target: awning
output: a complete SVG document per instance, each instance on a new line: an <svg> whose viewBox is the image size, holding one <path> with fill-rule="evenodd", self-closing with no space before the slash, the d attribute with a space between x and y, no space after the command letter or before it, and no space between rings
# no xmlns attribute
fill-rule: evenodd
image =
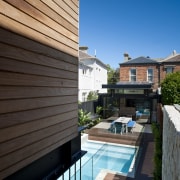
<svg viewBox="0 0 180 180"><path fill-rule="evenodd" d="M133 89L151 89L153 84L154 83L148 82L119 82L115 84L104 84L103 83L102 88L113 89L130 89L128 88Z"/></svg>

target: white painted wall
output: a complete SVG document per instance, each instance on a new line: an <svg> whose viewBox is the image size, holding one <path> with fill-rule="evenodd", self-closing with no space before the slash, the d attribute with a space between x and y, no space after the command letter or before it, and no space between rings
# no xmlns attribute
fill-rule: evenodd
<svg viewBox="0 0 180 180"><path fill-rule="evenodd" d="M78 100L82 102L86 101L87 96L89 93L93 88L93 71L92 73L93 69L91 67L84 65L81 63L79 63L79 81L78 88L79 86L78 91L79 91L78 93L79 97L78 95Z"/></svg>
<svg viewBox="0 0 180 180"><path fill-rule="evenodd" d="M164 106L163 117L163 148L162 165L162 180L180 180L180 113L174 106L166 105Z"/></svg>
<svg viewBox="0 0 180 180"><path fill-rule="evenodd" d="M107 89L102 89L102 84L107 84L107 71L106 67L101 61L94 57L95 58L89 58L82 60L81 58L81 63L79 63L79 96L78 100L82 102L85 101L90 91L97 91L100 93L106 93L107 91ZM86 98L84 98L83 94L86 94ZM86 68L86 73L82 73L85 71Z"/></svg>

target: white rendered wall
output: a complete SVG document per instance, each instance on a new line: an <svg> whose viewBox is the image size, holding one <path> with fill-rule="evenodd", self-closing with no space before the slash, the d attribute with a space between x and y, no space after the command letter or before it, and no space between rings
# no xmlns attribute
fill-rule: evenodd
<svg viewBox="0 0 180 180"><path fill-rule="evenodd" d="M162 167L162 180L180 180L180 112L173 106L166 105L165 107L164 105L163 118L163 148Z"/></svg>
<svg viewBox="0 0 180 180"><path fill-rule="evenodd" d="M79 66L79 76L78 87L79 91L78 94L78 100L82 102L86 100L86 98L84 100L83 93L85 93L86 95L87 98L87 95L88 95L91 90L92 92L93 86L93 78L92 69L87 67L88 66L84 67ZM86 72L83 73L83 72L86 68Z"/></svg>
<svg viewBox="0 0 180 180"><path fill-rule="evenodd" d="M107 84L107 70L101 63L97 63L96 59L88 59L83 61L83 63L88 67L89 67L86 73L84 74L83 75L83 70L80 65L79 68L79 96L78 100L82 102L84 101L83 93L86 93L86 97L88 95L90 91L98 91L98 93L106 93L107 91L107 89L102 89L102 84ZM89 71L91 71L90 75L89 72Z"/></svg>

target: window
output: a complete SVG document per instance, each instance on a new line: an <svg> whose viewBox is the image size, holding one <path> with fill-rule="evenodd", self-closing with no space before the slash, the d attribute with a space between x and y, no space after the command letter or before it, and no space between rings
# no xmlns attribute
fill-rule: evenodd
<svg viewBox="0 0 180 180"><path fill-rule="evenodd" d="M82 94L82 101L85 102L86 100L86 94L88 93L84 92Z"/></svg>
<svg viewBox="0 0 180 180"><path fill-rule="evenodd" d="M83 68L83 74L86 74L86 70L87 69Z"/></svg>
<svg viewBox="0 0 180 180"><path fill-rule="evenodd" d="M173 73L173 67L166 67L166 74L171 73Z"/></svg>
<svg viewBox="0 0 180 180"><path fill-rule="evenodd" d="M132 69L130 69L130 81L132 82L136 81L136 69L134 68Z"/></svg>
<svg viewBox="0 0 180 180"><path fill-rule="evenodd" d="M149 82L153 82L153 69L151 68L150 67L147 71L147 81Z"/></svg>

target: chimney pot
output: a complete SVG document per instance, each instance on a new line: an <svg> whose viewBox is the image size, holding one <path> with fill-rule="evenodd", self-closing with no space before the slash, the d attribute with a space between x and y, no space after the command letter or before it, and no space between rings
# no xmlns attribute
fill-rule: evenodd
<svg viewBox="0 0 180 180"><path fill-rule="evenodd" d="M131 59L132 58L130 58L128 53L124 53L124 61L127 61Z"/></svg>
<svg viewBox="0 0 180 180"><path fill-rule="evenodd" d="M79 49L80 50L86 53L87 53L88 47L86 46L80 46Z"/></svg>

